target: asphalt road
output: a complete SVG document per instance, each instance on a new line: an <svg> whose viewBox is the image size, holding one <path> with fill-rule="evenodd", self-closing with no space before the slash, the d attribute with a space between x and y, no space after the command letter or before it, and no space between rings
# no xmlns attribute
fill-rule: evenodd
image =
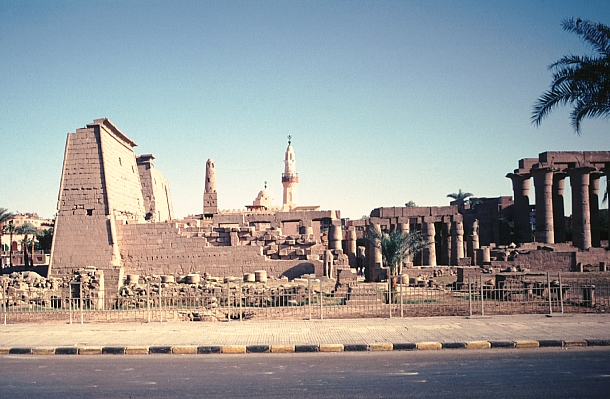
<svg viewBox="0 0 610 399"><path fill-rule="evenodd" d="M610 398L610 349L597 348L567 349L544 349L525 349L457 350L398 352L273 354L223 355L69 356L34 356L30 355L0 356L0 398L44 398L127 398L196 397L217 398L238 397L261 398L428 398L437 397L468 398Z"/></svg>

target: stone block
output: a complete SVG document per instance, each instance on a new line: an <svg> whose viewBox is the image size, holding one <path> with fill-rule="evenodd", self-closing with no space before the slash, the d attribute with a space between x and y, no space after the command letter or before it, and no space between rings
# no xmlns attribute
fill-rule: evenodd
<svg viewBox="0 0 610 399"><path fill-rule="evenodd" d="M487 341L468 341L470 342L466 342L466 348L469 349L487 349L491 348L491 343Z"/></svg>
<svg viewBox="0 0 610 399"><path fill-rule="evenodd" d="M416 343L417 350L438 350L442 349L442 344L439 342L420 342Z"/></svg>
<svg viewBox="0 0 610 399"><path fill-rule="evenodd" d="M271 353L291 353L295 352L295 346L293 345L271 345L270 350Z"/></svg>
<svg viewBox="0 0 610 399"><path fill-rule="evenodd" d="M78 354L81 355L101 355L102 353L102 347L79 347L78 350Z"/></svg>
<svg viewBox="0 0 610 399"><path fill-rule="evenodd" d="M515 348L538 348L539 346L539 341L527 340L523 340L521 341L515 341Z"/></svg>
<svg viewBox="0 0 610 399"><path fill-rule="evenodd" d="M320 344L319 347L319 352L342 352L344 349L344 345L342 344Z"/></svg>
<svg viewBox="0 0 610 399"><path fill-rule="evenodd" d="M185 355L196 354L198 353L198 347L196 346L185 345L183 346L173 346L172 349L172 354L181 354Z"/></svg>
<svg viewBox="0 0 610 399"><path fill-rule="evenodd" d="M226 345L221 347L221 353L226 354L241 354L246 353L246 346L244 345Z"/></svg>
<svg viewBox="0 0 610 399"><path fill-rule="evenodd" d="M149 348L146 346L127 346L129 347L125 347L125 354L128 355L145 355L149 354Z"/></svg>
<svg viewBox="0 0 610 399"><path fill-rule="evenodd" d="M392 343L373 343L368 345L370 351L391 351L394 349Z"/></svg>

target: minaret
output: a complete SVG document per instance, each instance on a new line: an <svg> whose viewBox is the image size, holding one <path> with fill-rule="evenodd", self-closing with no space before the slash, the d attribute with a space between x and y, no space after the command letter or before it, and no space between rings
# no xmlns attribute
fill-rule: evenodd
<svg viewBox="0 0 610 399"><path fill-rule="evenodd" d="M204 191L204 206L203 213L204 217L211 217L213 215L218 213L217 202L216 182L215 165L214 160L211 158L206 161L206 173Z"/></svg>
<svg viewBox="0 0 610 399"><path fill-rule="evenodd" d="M288 146L285 155L285 169L282 175L282 183L284 188L283 193L283 211L289 211L295 207L295 193L298 182L298 174L296 173L295 160L295 154L291 144L291 137L289 134L288 139Z"/></svg>

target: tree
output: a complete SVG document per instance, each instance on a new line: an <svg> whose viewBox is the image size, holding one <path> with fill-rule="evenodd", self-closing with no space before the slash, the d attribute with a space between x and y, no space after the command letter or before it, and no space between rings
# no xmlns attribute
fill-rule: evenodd
<svg viewBox="0 0 610 399"><path fill-rule="evenodd" d="M571 124L577 135L581 134L581 122L583 118L610 117L610 27L599 23L572 18L562 21L562 28L566 31L579 35L583 41L591 46L597 54L593 56L568 55L549 65L548 69L554 71L550 88L541 95L534 106L531 121L536 125L540 125L542 121L556 106L570 104L573 108L570 115Z"/></svg>
<svg viewBox="0 0 610 399"><path fill-rule="evenodd" d="M53 235L53 229L52 227L48 229L39 230L36 236L37 244L37 250L50 251L52 243Z"/></svg>
<svg viewBox="0 0 610 399"><path fill-rule="evenodd" d="M416 203L413 201L411 200L406 203L405 202L405 207L417 207Z"/></svg>
<svg viewBox="0 0 610 399"><path fill-rule="evenodd" d="M455 201L459 201L458 204L458 210L462 210L464 205L467 201L468 198L473 196L473 194L468 192L463 192L460 188L458 192L459 193L452 193L447 195L447 197L451 198Z"/></svg>
<svg viewBox="0 0 610 399"><path fill-rule="evenodd" d="M12 262L13 244L12 246L13 240L13 235L16 229L14 225L10 219L7 226L6 227L7 232L8 230L9 236L9 262L9 266L12 267Z"/></svg>
<svg viewBox="0 0 610 399"><path fill-rule="evenodd" d="M38 231L36 227L30 223L26 222L15 230L19 234L23 234L24 236L22 247L24 256L24 264L27 270L28 265L33 266L33 257L30 255L33 255L33 248L34 244L32 239L32 254L28 255L28 235L36 235Z"/></svg>
<svg viewBox="0 0 610 399"><path fill-rule="evenodd" d="M407 232L395 231L389 233L383 232L378 225L373 225L368 228L365 238L377 248L381 250L384 263L389 269L392 276L397 275L403 262L411 256L416 254L431 244L424 239L420 231Z"/></svg>
<svg viewBox="0 0 610 399"><path fill-rule="evenodd" d="M16 215L10 212L5 208L0 208L0 243L2 242L1 238L8 230L7 222L10 222L14 217ZM0 251L4 250L0 247ZM13 262L10 259L9 262ZM11 236L11 240L12 242L12 238ZM10 247L10 242L9 245Z"/></svg>

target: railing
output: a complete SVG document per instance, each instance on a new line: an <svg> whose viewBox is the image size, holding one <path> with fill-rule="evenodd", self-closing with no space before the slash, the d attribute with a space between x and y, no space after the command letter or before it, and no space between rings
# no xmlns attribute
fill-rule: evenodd
<svg viewBox="0 0 610 399"><path fill-rule="evenodd" d="M362 284L335 290L318 280L308 280L307 285L267 288L240 282L231 282L220 284L205 292L200 291L197 285L184 285L178 290L165 289L161 284L147 283L139 287L138 294L105 296L85 291L80 283L74 282L61 296L55 292L32 288L23 289L2 285L2 305L0 322L43 322L58 321L71 323L136 321L141 322L159 322L171 320L220 321L259 319L302 319L443 316L467 316L476 317L503 314L593 313L610 312L610 285L607 280L563 281L560 273L533 281L511 282L498 287L487 284L483 278L471 279L457 289L406 286L398 283L393 288L390 283Z"/></svg>

